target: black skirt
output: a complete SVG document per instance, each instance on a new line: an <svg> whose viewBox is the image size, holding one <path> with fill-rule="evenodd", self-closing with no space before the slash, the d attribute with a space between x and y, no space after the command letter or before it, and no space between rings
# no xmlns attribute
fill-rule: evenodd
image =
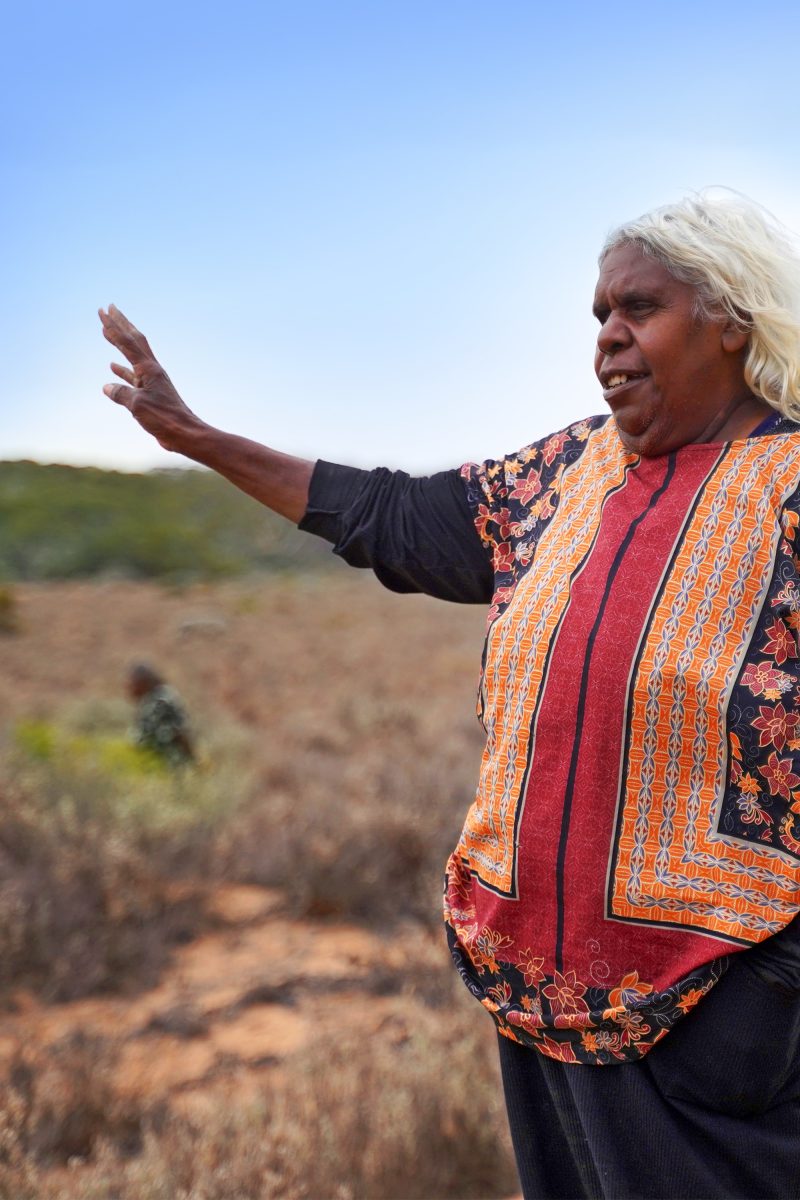
<svg viewBox="0 0 800 1200"><path fill-rule="evenodd" d="M698 1006L640 1061L601 1067L560 1063L500 1036L500 1059L513 1143L525 1200L756 1200L793 1200L800 1197L800 991L756 970L748 951L736 955L727 973Z"/></svg>

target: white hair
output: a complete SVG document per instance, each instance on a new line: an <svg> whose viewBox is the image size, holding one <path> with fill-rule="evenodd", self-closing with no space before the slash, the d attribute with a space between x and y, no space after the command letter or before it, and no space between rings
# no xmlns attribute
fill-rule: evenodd
<svg viewBox="0 0 800 1200"><path fill-rule="evenodd" d="M744 370L747 386L776 410L796 421L800 420L800 249L796 237L759 205L734 192L716 193L704 191L625 223L608 236L600 256L601 263L610 250L622 244L634 244L659 261L677 279L695 287L697 294L696 313L706 319L724 314L749 331Z"/></svg>

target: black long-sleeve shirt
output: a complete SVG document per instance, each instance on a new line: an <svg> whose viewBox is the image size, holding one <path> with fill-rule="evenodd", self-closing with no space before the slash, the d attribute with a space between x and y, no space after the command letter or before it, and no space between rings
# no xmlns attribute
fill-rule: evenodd
<svg viewBox="0 0 800 1200"><path fill-rule="evenodd" d="M370 471L318 461L312 479L308 508L298 527L332 542L334 552L352 566L371 568L384 586L399 593L420 592L453 602L490 604L493 590L493 571L491 557L477 535L462 481L457 470L443 471L428 477L411 477L407 473L380 468Z"/></svg>

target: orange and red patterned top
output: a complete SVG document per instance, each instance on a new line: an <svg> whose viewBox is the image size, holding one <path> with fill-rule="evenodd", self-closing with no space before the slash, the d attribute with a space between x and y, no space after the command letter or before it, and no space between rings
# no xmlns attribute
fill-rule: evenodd
<svg viewBox="0 0 800 1200"><path fill-rule="evenodd" d="M771 938L800 911L800 426L783 420L762 435L730 443L688 445L667 456L645 459L625 451L610 417L592 417L505 458L422 479L318 463L302 527L329 539L346 562L371 567L388 587L490 605L479 705L486 741L477 793L446 874L445 915L452 954L465 984L492 1014L502 1034L564 1062L603 1065L638 1059L711 989L735 953Z"/></svg>
<svg viewBox="0 0 800 1200"><path fill-rule="evenodd" d="M644 460L624 450L612 419L592 417L501 461L461 469L480 537L493 558L495 583L483 666L480 711L487 738L478 790L447 872L445 912L452 953L465 983L493 1015L502 1033L559 1060L605 1065L642 1056L718 980L730 953L769 938L800 910L800 547L800 429L786 422L774 434L723 444L690 444L669 455Z"/></svg>

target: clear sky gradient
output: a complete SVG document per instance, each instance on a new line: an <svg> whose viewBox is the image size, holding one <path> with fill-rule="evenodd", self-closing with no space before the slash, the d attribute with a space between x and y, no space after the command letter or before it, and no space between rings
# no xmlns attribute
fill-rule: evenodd
<svg viewBox="0 0 800 1200"><path fill-rule="evenodd" d="M590 311L598 248L615 223L708 184L727 184L758 198L794 229L800 229L800 159L798 152L800 6L787 0L543 5L515 0L329 0L112 3L43 0L42 4L5 6L0 46L0 209L2 237L0 456L137 469L187 462L161 450L101 393L111 352L100 335L95 309L114 301L144 330L190 406L213 424L310 457L429 470L510 450L604 407L591 367L595 327Z"/></svg>

